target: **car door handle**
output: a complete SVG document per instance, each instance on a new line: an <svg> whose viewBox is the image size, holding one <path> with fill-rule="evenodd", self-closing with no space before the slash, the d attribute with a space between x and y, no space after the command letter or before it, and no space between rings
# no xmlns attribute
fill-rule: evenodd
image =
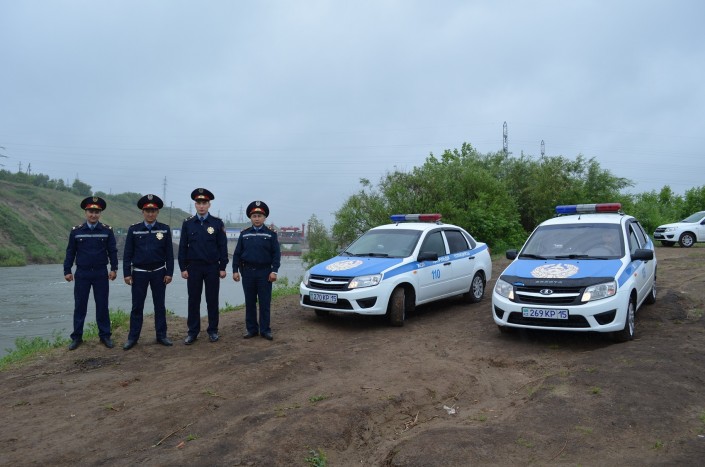
<svg viewBox="0 0 705 467"><path fill-rule="evenodd" d="M452 264L451 262L448 262L443 264L444 266L448 266Z"/></svg>

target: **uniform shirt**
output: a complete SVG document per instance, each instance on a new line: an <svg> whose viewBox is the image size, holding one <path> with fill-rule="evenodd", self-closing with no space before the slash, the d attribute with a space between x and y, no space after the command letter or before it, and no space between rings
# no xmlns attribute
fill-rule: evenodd
<svg viewBox="0 0 705 467"><path fill-rule="evenodd" d="M123 273L125 277L132 275L132 266L141 269L151 270L166 266L166 276L173 276L174 266L174 257L171 231L169 226L159 222L155 222L151 229L142 221L129 227L126 239L123 255Z"/></svg>
<svg viewBox="0 0 705 467"><path fill-rule="evenodd" d="M111 271L118 271L118 262L116 240L112 229L109 225L98 222L92 230L87 222L73 227L70 233L63 267L65 275L71 274L71 270L74 262L78 268L92 268L103 267L109 263Z"/></svg>
<svg viewBox="0 0 705 467"><path fill-rule="evenodd" d="M190 262L194 261L211 264L218 264L219 270L225 271L228 262L227 239L224 224L221 219L208 214L202 224L197 215L184 220L181 231L178 256L180 271L186 270Z"/></svg>
<svg viewBox="0 0 705 467"><path fill-rule="evenodd" d="M271 272L277 272L280 266L281 256L280 247L276 233L263 225L259 230L252 226L244 229L240 234L233 256L233 272L238 272L239 268L246 264L260 267L269 266Z"/></svg>

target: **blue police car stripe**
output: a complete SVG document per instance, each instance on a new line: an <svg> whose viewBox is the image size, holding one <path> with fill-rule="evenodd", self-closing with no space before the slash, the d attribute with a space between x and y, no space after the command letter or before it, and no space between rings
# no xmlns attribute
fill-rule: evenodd
<svg viewBox="0 0 705 467"><path fill-rule="evenodd" d="M468 250L441 257L436 261L418 262L414 261L404 262L404 258L364 257L338 256L317 265L310 272L316 275L336 276L340 277L349 276L357 276L371 274L384 274L383 280L415 270L433 266L446 262L464 260L487 249L487 245L483 245L472 250ZM328 269L329 266L355 262L360 263L350 267L332 268Z"/></svg>
<svg viewBox="0 0 705 467"><path fill-rule="evenodd" d="M618 259L610 260L529 260L514 261L502 274L507 275L530 278L533 277L531 273L538 267L548 265L570 265L578 268L577 272L573 275L566 277L572 279L590 277L614 277L622 266L622 262Z"/></svg>
<svg viewBox="0 0 705 467"><path fill-rule="evenodd" d="M410 271L435 266L441 263L457 261L460 260L465 259L481 252L487 249L487 245L482 246L477 248L439 257L438 261L414 262L407 263L392 270L385 272L383 280L386 280L400 274L406 273Z"/></svg>

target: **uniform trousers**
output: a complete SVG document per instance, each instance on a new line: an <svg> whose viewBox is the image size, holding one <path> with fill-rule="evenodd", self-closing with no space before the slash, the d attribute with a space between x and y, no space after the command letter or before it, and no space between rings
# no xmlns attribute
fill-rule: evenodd
<svg viewBox="0 0 705 467"><path fill-rule="evenodd" d="M107 270L105 266L92 268L77 267L74 277L74 295L75 305L73 319L74 330L70 337L73 340L82 339L84 324L87 313L88 300L91 288L93 289L93 294L96 306L96 321L100 339L111 337L111 331L108 303L109 289L109 280Z"/></svg>
<svg viewBox="0 0 705 467"><path fill-rule="evenodd" d="M154 307L155 330L157 339L165 338L167 333L167 329L165 299L166 285L163 280L166 274L166 268L155 271L132 271L133 282L131 291L132 297L132 307L130 317L130 330L127 339L135 341L139 339L143 323L143 311L148 289L151 288L152 299Z"/></svg>
<svg viewBox="0 0 705 467"><path fill-rule="evenodd" d="M219 321L219 303L218 303L220 280L220 273L217 262L213 264L199 263L192 263L187 267L188 275L187 283L188 297L188 310L187 323L189 336L197 337L200 332L200 305L202 292L205 284L205 294L208 316L208 326L207 330L208 334L217 333Z"/></svg>
<svg viewBox="0 0 705 467"><path fill-rule="evenodd" d="M271 270L268 268L256 269L244 268L242 271L242 284L245 297L246 309L246 315L245 319L246 329L248 334L262 334L271 333L270 322L270 311L272 288L272 283L268 279ZM258 324L257 307L259 302L259 322Z"/></svg>

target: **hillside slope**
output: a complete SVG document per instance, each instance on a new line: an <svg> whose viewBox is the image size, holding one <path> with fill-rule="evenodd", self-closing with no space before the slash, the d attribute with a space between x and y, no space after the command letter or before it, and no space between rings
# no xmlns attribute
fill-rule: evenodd
<svg viewBox="0 0 705 467"><path fill-rule="evenodd" d="M79 224L85 220L84 214L80 207L80 203L83 197L72 193L2 180L0 184L0 266L20 266L28 264L51 263L62 263L64 256L68 234L72 226ZM106 195L107 207L100 220L112 226L117 234L126 231L127 227L141 219L141 215L135 204L140 195ZM160 213L159 220L178 227L188 214L184 210L165 207Z"/></svg>

